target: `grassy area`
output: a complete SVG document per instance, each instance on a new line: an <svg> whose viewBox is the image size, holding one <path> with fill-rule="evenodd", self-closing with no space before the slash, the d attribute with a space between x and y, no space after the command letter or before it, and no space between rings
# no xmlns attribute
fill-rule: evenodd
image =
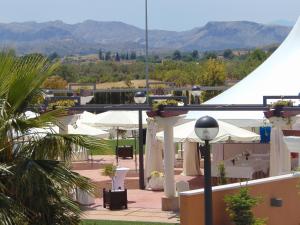
<svg viewBox="0 0 300 225"><path fill-rule="evenodd" d="M180 225L177 223L172 224L168 223L159 223L141 222L123 221L116 221L92 220L85 220L81 222L81 225Z"/></svg>
<svg viewBox="0 0 300 225"><path fill-rule="evenodd" d="M116 140L107 140L106 142L108 146L108 149L105 149L97 151L92 151L92 155L115 155L115 150L117 142ZM120 140L119 141L119 146L126 145L132 145L135 150L135 143L134 139L122 139ZM138 150L138 141L137 139L136 147Z"/></svg>

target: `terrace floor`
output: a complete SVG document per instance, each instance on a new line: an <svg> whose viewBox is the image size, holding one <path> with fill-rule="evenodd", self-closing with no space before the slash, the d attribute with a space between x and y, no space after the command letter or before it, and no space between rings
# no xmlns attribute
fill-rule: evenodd
<svg viewBox="0 0 300 225"><path fill-rule="evenodd" d="M109 189L111 186L111 179L101 174L101 169L107 164L112 163L116 164L116 160L114 156L106 155L100 156L93 156L93 160L86 162L75 162L72 164L73 170L91 179L96 186L97 187L96 194L95 204L83 207L85 212L83 219L113 220L132 221L145 221L154 222L175 223L179 223L179 212L167 212L161 210L161 199L165 192L161 191L139 190L138 174L136 167L138 168L138 164L136 165L134 159L119 159L119 166L131 168L130 169L125 179L125 188L127 188L128 204L128 209L122 210L111 210L103 208L102 189L105 188ZM177 161L175 171L175 182L182 180L189 182L190 189L197 189L203 187L203 176L185 176L181 175L182 169L181 161Z"/></svg>

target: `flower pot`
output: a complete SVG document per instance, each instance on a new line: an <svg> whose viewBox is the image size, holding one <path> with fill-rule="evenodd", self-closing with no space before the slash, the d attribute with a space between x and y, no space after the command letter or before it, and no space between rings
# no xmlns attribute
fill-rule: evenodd
<svg viewBox="0 0 300 225"><path fill-rule="evenodd" d="M187 113L187 111L148 111L146 112L149 118L150 117L157 117L155 116L164 117L170 117L182 115Z"/></svg>
<svg viewBox="0 0 300 225"><path fill-rule="evenodd" d="M300 135L300 130L282 130L284 136L295 136L299 137Z"/></svg>
<svg viewBox="0 0 300 225"><path fill-rule="evenodd" d="M158 177L152 176L149 181L148 188L150 188L152 190L156 191L163 190L164 188L164 177L160 177L160 176Z"/></svg>

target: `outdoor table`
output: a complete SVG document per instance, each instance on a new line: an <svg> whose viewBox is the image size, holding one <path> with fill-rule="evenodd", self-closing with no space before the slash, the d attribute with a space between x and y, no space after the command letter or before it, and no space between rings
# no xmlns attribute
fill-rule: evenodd
<svg viewBox="0 0 300 225"><path fill-rule="evenodd" d="M252 179L254 174L261 171L267 174L269 167L269 159L267 159L267 156L260 157L258 156L252 156L250 155L248 159L249 160L243 159L234 160L236 161L234 163L232 162L233 158L224 161L225 171L226 173L226 177L231 178L241 178ZM218 171L217 167L213 167L212 170L212 176L214 177L218 177Z"/></svg>
<svg viewBox="0 0 300 225"><path fill-rule="evenodd" d="M115 175L113 179L113 190L124 190L124 182L126 175L129 170L129 168L125 167L117 167Z"/></svg>

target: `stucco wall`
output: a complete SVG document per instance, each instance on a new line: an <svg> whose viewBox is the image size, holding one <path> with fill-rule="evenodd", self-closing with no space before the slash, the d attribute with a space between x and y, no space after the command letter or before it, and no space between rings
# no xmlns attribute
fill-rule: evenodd
<svg viewBox="0 0 300 225"><path fill-rule="evenodd" d="M300 197L299 193L300 189L296 187L300 182L299 174L290 174L276 177L262 179L248 182L247 186L249 187L250 193L254 196L262 196L263 202L253 210L256 217L267 218L267 225L300 225ZM180 193L180 215L181 225L204 225L204 200L203 189L187 192ZM224 196L230 194L237 192L241 184L233 184L214 187L213 192L213 215L214 225L231 225L225 209ZM270 198L280 198L283 202L282 207L274 207L270 205ZM246 183L242 183L242 185L246 185Z"/></svg>

